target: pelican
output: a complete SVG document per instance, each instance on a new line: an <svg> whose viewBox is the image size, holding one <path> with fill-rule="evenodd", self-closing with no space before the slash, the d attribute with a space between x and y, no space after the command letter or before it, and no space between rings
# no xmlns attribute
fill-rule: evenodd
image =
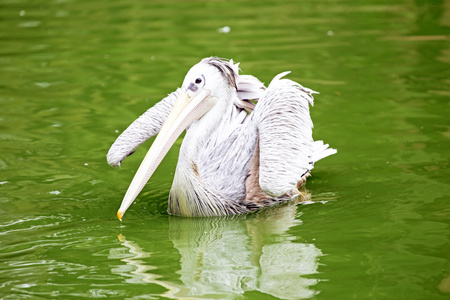
<svg viewBox="0 0 450 300"><path fill-rule="evenodd" d="M274 77L267 88L255 76L239 74L239 64L229 60L210 57L202 60L188 71L181 87L156 104L137 119L115 140L107 155L107 161L112 166L117 166L140 145L152 136L158 134L135 175L125 195L117 214L119 221L138 195L179 135L186 130L179 154L178 162L168 200L168 213L183 216L212 216L231 215L249 212L294 198L299 195L298 187L305 183L315 162L337 152L322 141L313 141L309 105L313 106L314 91L284 77L291 72L284 72Z"/></svg>

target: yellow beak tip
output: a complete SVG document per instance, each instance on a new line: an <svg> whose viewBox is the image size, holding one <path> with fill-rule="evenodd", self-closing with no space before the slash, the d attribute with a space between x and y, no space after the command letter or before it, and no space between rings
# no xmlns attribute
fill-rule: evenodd
<svg viewBox="0 0 450 300"><path fill-rule="evenodd" d="M117 217L121 222L122 220L123 215L121 211L119 210L117 213Z"/></svg>

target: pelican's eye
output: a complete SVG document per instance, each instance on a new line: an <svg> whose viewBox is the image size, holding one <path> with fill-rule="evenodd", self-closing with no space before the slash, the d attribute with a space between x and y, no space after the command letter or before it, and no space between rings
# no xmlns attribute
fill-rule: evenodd
<svg viewBox="0 0 450 300"><path fill-rule="evenodd" d="M193 92L197 92L199 88L200 88L205 85L205 79L204 75L201 75L201 77L196 78L193 82L192 81L188 87L189 90ZM199 85L203 84L202 85L202 86Z"/></svg>

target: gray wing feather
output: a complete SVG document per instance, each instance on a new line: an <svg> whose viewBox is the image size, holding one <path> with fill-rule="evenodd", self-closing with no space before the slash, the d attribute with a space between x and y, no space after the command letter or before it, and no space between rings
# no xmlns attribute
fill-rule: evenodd
<svg viewBox="0 0 450 300"><path fill-rule="evenodd" d="M312 156L313 150L312 128L313 124L310 117L309 104L313 104L312 90L308 89L293 81L281 78L289 72L285 72L276 76L272 81L265 94L258 102L253 113L257 124L259 137L260 156L259 182L263 191L271 196L278 197L293 190L301 179L313 166Z"/></svg>
<svg viewBox="0 0 450 300"><path fill-rule="evenodd" d="M116 140L108 151L107 158L108 163L112 166L119 166L122 161L133 152L140 145L159 132L164 122L167 118L176 101L178 95L178 91L175 91L149 109L129 126Z"/></svg>

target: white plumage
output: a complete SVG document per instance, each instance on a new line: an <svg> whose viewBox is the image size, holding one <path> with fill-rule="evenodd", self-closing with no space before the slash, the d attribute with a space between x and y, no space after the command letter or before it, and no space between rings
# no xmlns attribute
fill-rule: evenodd
<svg viewBox="0 0 450 300"><path fill-rule="evenodd" d="M131 124L117 139L107 154L108 163L116 167L141 144L161 130L129 188L118 213L119 220L133 201L179 134L186 128L186 134L182 144L172 187L170 192L168 210L172 214L190 216L228 215L250 211L286 200L298 194L298 186L304 183L315 162L337 152L321 141L314 142L312 138L312 123L309 112L309 105L313 105L313 91L283 77L290 72L285 72L276 76L267 88L255 77L248 75L239 75L238 64L217 58L205 58L188 72L181 88L162 100Z"/></svg>

